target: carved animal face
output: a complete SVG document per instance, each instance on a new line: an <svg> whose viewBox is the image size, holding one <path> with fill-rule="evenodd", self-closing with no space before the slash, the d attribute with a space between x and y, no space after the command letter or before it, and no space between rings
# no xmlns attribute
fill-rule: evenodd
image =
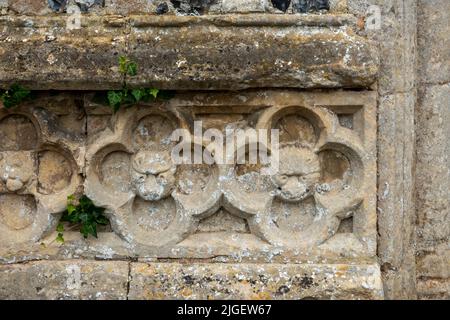
<svg viewBox="0 0 450 320"><path fill-rule="evenodd" d="M292 202L302 201L313 194L316 186L320 179L320 164L318 156L308 149L289 146L281 149L280 152L280 165L279 174L272 176L272 181L278 188L277 196L285 201Z"/></svg>
<svg viewBox="0 0 450 320"><path fill-rule="evenodd" d="M175 187L175 177L176 167L172 163L170 153L166 151L160 151L160 152L145 150L141 150L133 157L132 168L132 177L134 190L138 196L147 201L157 201L169 196Z"/></svg>
<svg viewBox="0 0 450 320"><path fill-rule="evenodd" d="M15 192L20 190L24 188L30 180L33 175L34 169L34 160L32 154L28 152L8 152L0 154L0 180L5 184L6 188L9 192Z"/></svg>

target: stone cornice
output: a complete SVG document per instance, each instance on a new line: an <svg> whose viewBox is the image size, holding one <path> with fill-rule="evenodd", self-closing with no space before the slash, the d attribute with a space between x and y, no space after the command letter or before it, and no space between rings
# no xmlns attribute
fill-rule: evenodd
<svg viewBox="0 0 450 320"><path fill-rule="evenodd" d="M234 90L259 87L324 88L364 88L374 84L378 68L377 54L373 44L355 33L355 18L350 15L279 15L253 14L226 16L161 16L135 15L127 17L86 15L82 16L81 29L73 30L66 29L68 15L56 15L36 17L24 16L0 16L0 87L7 87L16 81L36 90L54 89L95 90L117 88L122 85L122 78L117 69L117 57L124 54L139 64L138 76L129 79L129 85L184 90Z"/></svg>

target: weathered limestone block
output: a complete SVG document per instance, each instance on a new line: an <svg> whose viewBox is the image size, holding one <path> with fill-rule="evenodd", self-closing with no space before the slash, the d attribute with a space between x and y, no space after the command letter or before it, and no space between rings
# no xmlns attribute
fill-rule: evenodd
<svg viewBox="0 0 450 320"><path fill-rule="evenodd" d="M418 220L419 224L418 237L420 248L427 250L435 245L443 242L450 246L450 200L449 196L450 180L450 127L449 123L450 119L449 105L450 97L450 84L440 86L430 86L424 89L420 107L418 111L418 120L417 127L420 133L417 138L417 180L420 186L417 191L418 205Z"/></svg>
<svg viewBox="0 0 450 320"><path fill-rule="evenodd" d="M100 262L90 261L72 260L74 261L41 261L15 265L0 265L0 299L49 299L53 300L60 299L72 299L95 300L118 299L125 300L127 296L127 290L129 266L129 262L117 261L112 262L102 261Z"/></svg>
<svg viewBox="0 0 450 320"><path fill-rule="evenodd" d="M374 97L369 93L339 93L331 94L266 91L256 93L179 95L175 98L154 107L134 107L119 111L108 128L90 138L86 156L87 162L85 193L98 205L106 208L114 230L137 251L157 256L168 255L177 243L181 254L191 258L193 253L205 250L211 255L222 254L227 245L216 241L216 236L240 238L248 247L251 242L256 250L265 251L264 241L276 247L298 250L297 255L307 255L315 250L339 253L343 250L357 250L360 257L374 257L376 244L375 181L375 118ZM214 129L225 134L225 128L258 129L268 132L272 129L280 129L280 171L271 175L264 175L264 165L224 164L216 159L212 165L175 165L170 153L175 144L170 137L176 128L184 128L183 141L194 141L198 134L192 131L194 121L202 121L202 130ZM345 232L347 238L335 237L338 232ZM201 151L208 145L198 145Z"/></svg>
<svg viewBox="0 0 450 320"><path fill-rule="evenodd" d="M254 12L264 12L270 10L268 6L273 6L270 4L270 0L252 0L243 2L234 0L222 0L222 11L227 13L231 13Z"/></svg>
<svg viewBox="0 0 450 320"><path fill-rule="evenodd" d="M417 292L419 297L425 299L450 299L450 199L449 195L450 185L450 110L449 106L450 96L450 56L448 48L450 44L448 34L450 30L449 17L450 4L448 1L436 0L434 1L418 1L418 73L419 98L416 108L417 143L416 174L417 220L418 224L416 244L417 250Z"/></svg>
<svg viewBox="0 0 450 320"><path fill-rule="evenodd" d="M156 13L157 5L158 1L144 0L105 0L105 13L110 14L127 15L135 13L143 13L147 14L150 13ZM160 3L165 2L163 1L159 1Z"/></svg>
<svg viewBox="0 0 450 320"><path fill-rule="evenodd" d="M382 295L379 285L367 285L378 273L362 271L354 277L362 280L327 284L323 277L337 264L350 270L357 265L376 267L376 212L375 208L376 180L375 158L376 116L374 93L365 91L309 92L277 90L231 93L179 93L169 101L159 101L123 109L112 116L111 109L95 104L88 93L82 102L79 95L64 97L58 95L31 101L20 107L1 111L0 130L2 137L1 180L1 207L2 246L0 250L0 262L6 265L34 260L97 259L138 259L145 262L161 259L201 259L204 263L239 264L288 264L293 276L298 264L306 264L303 268L323 271L311 296L321 298L376 298ZM196 142L201 133L193 131L195 121L201 121L202 133L210 129L230 135L226 130L232 128L244 130L259 129L267 133L272 129L278 129L280 134L280 171L268 175L264 163L220 163L216 154L211 164L173 164L170 151L175 146L170 137L174 129L185 128L182 137L192 141L204 152L212 139ZM106 208L112 229L101 232L98 239L83 239L76 231L65 234L66 244L55 243L55 226L59 213L65 208L67 195L79 191L81 171L85 176L84 192L98 205ZM87 115L81 125L70 109L84 102ZM85 140L86 126L93 115L96 124ZM14 285L5 285L6 290L5 297L15 297ZM52 282L35 286L52 292ZM19 265L4 268L19 268L21 274L28 274ZM273 288L292 285L276 282ZM265 298L280 298L274 292ZM236 297L247 297L236 290ZM29 273L46 273L30 269ZM56 292L48 298L60 297ZM90 294L80 298L96 298ZM273 150L270 143L265 148ZM25 291L24 296L34 296Z"/></svg>
<svg viewBox="0 0 450 320"><path fill-rule="evenodd" d="M9 9L12 13L24 15L37 15L35 14L42 15L49 14L53 11L49 8L47 0L30 0L26 1L20 0L5 0L6 3Z"/></svg>
<svg viewBox="0 0 450 320"><path fill-rule="evenodd" d="M420 17L417 28L418 32L418 44L420 48L419 55L419 62L420 82L430 84L442 84L450 82L450 50L447 49L450 47L450 38L448 35L450 32L450 2L443 0L437 0L433 1L419 0L419 6L418 13Z"/></svg>
<svg viewBox="0 0 450 320"><path fill-rule="evenodd" d="M66 30L66 19L61 16L43 17L5 17L0 19L0 87L7 87L16 81L32 89L108 89L121 87L123 80L117 68L119 56L124 55L138 63L138 75L129 79L129 85L181 90L186 89L238 89L261 87L329 88L344 87L369 87L375 80L377 73L377 57L375 48L366 39L355 34L352 30L354 20L352 16L316 15L251 15L187 17L170 17L130 16L125 18L113 17L100 18L87 14L81 18L82 28L77 30Z"/></svg>
<svg viewBox="0 0 450 320"><path fill-rule="evenodd" d="M199 264L157 263L151 264L133 263L131 269L131 277L129 299L252 299L256 300L279 299L382 299L383 295L379 269L376 265L295 265L273 264Z"/></svg>
<svg viewBox="0 0 450 320"><path fill-rule="evenodd" d="M13 245L25 242L38 240L53 229L59 218L57 214L65 209L68 195L75 193L81 182L78 174L84 165L84 153L83 138L79 134L63 129L59 121L64 119L63 115L59 120L56 115L45 109L28 106L23 106L12 110L0 109L0 241L3 246Z"/></svg>

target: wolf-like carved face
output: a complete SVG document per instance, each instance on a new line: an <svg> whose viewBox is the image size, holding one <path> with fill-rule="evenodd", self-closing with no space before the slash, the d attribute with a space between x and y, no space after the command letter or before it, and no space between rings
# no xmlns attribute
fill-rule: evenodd
<svg viewBox="0 0 450 320"><path fill-rule="evenodd" d="M134 190L138 196L147 201L157 201L169 196L175 187L175 180L176 166L172 164L170 153L167 151L160 151L140 150L134 155L132 163L132 178Z"/></svg>
<svg viewBox="0 0 450 320"><path fill-rule="evenodd" d="M298 202L303 200L312 195L314 192L316 184L320 181L320 164L318 156L313 152L306 148L300 148L289 146L290 147L285 147L280 150L280 166L278 174L274 175L272 178L273 183L278 187L277 196L278 197L285 201L292 202Z"/></svg>

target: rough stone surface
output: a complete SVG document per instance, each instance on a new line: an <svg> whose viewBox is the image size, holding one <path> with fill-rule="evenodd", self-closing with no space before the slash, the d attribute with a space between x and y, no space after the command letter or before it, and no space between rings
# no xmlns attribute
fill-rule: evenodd
<svg viewBox="0 0 450 320"><path fill-rule="evenodd" d="M75 107L76 96L44 96L17 109L1 110L0 131L4 142L0 165L2 181L0 192L3 246L0 253L2 263L9 264L45 259L63 260L77 258L128 259L139 257L143 262L158 259L201 259L205 262L220 263L316 263L320 269L336 263L348 267L356 263L374 263L376 249L375 172L375 95L369 92L302 93L293 91L266 90L252 92L204 94L180 93L170 100L120 110L114 117L110 110L96 104L90 93L81 101L88 113L83 123L93 123L88 119L93 115L96 122L110 123L97 129L90 135L89 130L78 134L78 125L63 120L77 110L57 108L58 101ZM227 127L268 130L276 128L281 132L281 168L277 176L264 176L260 170L247 165L178 166L170 163L170 135L175 128L192 128L192 121L202 121L204 130L213 128L222 132ZM81 186L76 172L85 172L84 192L99 206L106 207L113 232L102 232L98 240L85 241L76 233L67 233L65 245L55 244L55 224L69 194L75 193ZM337 285L329 296L325 287L317 287L313 296L325 298L337 297L368 298L382 296L380 288L348 289ZM41 140L57 141L55 146L34 156L33 150L40 149ZM13 213L18 210L27 214L19 219ZM340 118L344 114L347 127L341 125ZM283 175L289 177L287 183L280 184ZM351 220L351 228L340 227ZM33 218L45 214L45 220ZM299 182L302 174L309 179ZM39 138L26 140L25 135ZM186 137L195 138L189 130ZM22 183L18 187L8 181ZM52 207L44 207L51 200ZM236 292L236 297L245 297L240 293ZM269 294L265 298L278 298ZM72 152L62 152L72 147Z"/></svg>
<svg viewBox="0 0 450 320"><path fill-rule="evenodd" d="M336 234L341 220L354 217L354 235L367 250L368 257L375 255L375 200L372 195L375 190L375 123L374 96L369 93L310 94L287 92L266 91L257 93L240 93L237 98L233 94L211 95L180 95L160 108L132 108L121 110L113 124L113 133L107 130L100 134L88 145L85 192L96 204L107 208L114 228L122 237L135 246L149 249L178 243L196 232L198 224L213 217L221 209L241 223L248 224L248 233L273 245L292 248L305 252L322 244ZM189 128L192 121L202 121L204 129L223 130L225 126L237 126L235 122L220 123L220 110L239 103L243 106L226 112L238 118L242 130L260 129L269 131L278 128L281 134L280 169L276 176L264 176L262 171L244 166L226 165L219 159L211 166L177 166L170 162L171 134L176 128ZM343 127L339 123L339 114L353 114L354 131ZM287 183L279 183L280 176L289 176ZM343 172L333 172L335 166L344 166ZM195 141L192 130L185 139ZM301 175L308 179L298 184L298 179ZM319 161L320 157L328 157L328 161ZM215 255L215 248L210 246L211 253ZM301 145L295 145L296 141L303 141Z"/></svg>
<svg viewBox="0 0 450 320"><path fill-rule="evenodd" d="M2 143L0 147L0 211L1 231L0 240L3 246L7 246L21 242L36 241L53 229L60 213L66 208L67 196L76 192L82 181L78 174L84 166L84 137L74 132L67 132L60 125L56 115L45 109L23 106L14 110L0 109L0 139Z"/></svg>
<svg viewBox="0 0 450 320"><path fill-rule="evenodd" d="M450 56L447 49L450 45L448 35L450 27L449 18L450 3L446 1L419 1L418 19L419 69L419 97L416 109L417 142L417 158L416 162L417 182L416 192L417 202L417 237L416 241L417 251L417 292L419 297L425 299L450 299L450 199L449 195L450 185L450 110L449 106L450 96L449 76L450 72Z"/></svg>
<svg viewBox="0 0 450 320"><path fill-rule="evenodd" d="M317 265L242 264L236 265L206 264L153 264L133 263L131 269L131 277L129 299L153 299L251 299L256 300L279 299L381 299L383 296L378 265L331 265L327 266ZM352 278L351 282L345 279Z"/></svg>
<svg viewBox="0 0 450 320"><path fill-rule="evenodd" d="M264 298L449 299L449 157L449 22L450 3L446 0L330 0L330 11L296 14L298 1L292 1L285 13L275 8L270 0L182 0L178 1L70 0L60 8L55 1L0 1L0 88L18 81L32 89L59 89L57 94L40 93L36 99L10 111L0 109L0 298L92 299L155 298ZM214 183L225 171L202 166L189 170L168 164L162 142L172 123L191 128L193 120L202 120L204 129L260 127L281 129L283 172L265 181L258 181L259 166L238 165L232 178ZM138 76L128 79L131 86L210 90L210 94L180 93L170 102L160 102L112 114L110 109L92 102L92 94L63 92L72 89L108 90L121 87L123 80L117 69L117 58L123 54L139 61ZM80 195L86 191L106 209L112 225L101 228L98 239L85 239L76 231L67 231L65 245L55 243L55 227L69 193ZM68 31L74 8L80 8L82 29ZM202 190L211 191L211 200L200 207L188 199L197 199ZM265 221L256 218L265 207L277 228L264 228ZM339 140L328 150L316 151L325 141L319 135ZM378 8L381 14L381 28L368 28ZM216 89L227 90L259 87L258 91L212 93ZM250 195L266 206L256 207L240 195ZM274 87L303 89L307 92L269 90ZM102 278L108 268L115 268L110 282ZM310 218L320 216L322 207L330 214L318 222ZM191 217L181 223L170 229L178 216ZM375 140L375 101L379 137ZM127 197L131 198L124 207L115 205ZM115 195L110 202L101 192ZM344 198L346 187L355 192ZM144 134L156 126L155 135ZM310 88L328 89L320 94ZM175 230L170 237L160 236L169 231Z"/></svg>
<svg viewBox="0 0 450 320"><path fill-rule="evenodd" d="M368 87L374 82L377 72L377 53L371 44L351 30L352 19L348 16L285 16L275 17L242 15L230 17L152 17L132 16L125 18L110 17L103 20L86 16L82 23L83 28L75 31L65 29L66 19L56 18L0 18L1 33L0 66L0 86L6 87L17 81L33 89L107 89L121 87L123 78L117 69L119 55L126 55L140 66L138 75L127 80L131 86L152 86L162 89L239 89L259 87L333 88L338 87Z"/></svg>
<svg viewBox="0 0 450 320"><path fill-rule="evenodd" d="M16 265L0 265L0 299L29 300L41 299L62 300L74 299L93 300L99 300L116 299L125 300L127 297L127 290L129 267L129 263L117 261L113 262L96 262L73 260L75 261L42 261Z"/></svg>
<svg viewBox="0 0 450 320"><path fill-rule="evenodd" d="M390 1L378 0L371 1L361 0L348 0L348 7L350 12L360 17L361 32L379 44L380 57L380 71L378 77L378 139L377 143L378 155L378 254L382 272L386 298L391 299L410 299L416 297L415 282L415 249L414 245L415 231L414 169L415 153L414 147L415 142L414 110L416 102L416 80L417 6L415 0L394 0ZM381 13L380 29L369 29L365 27L366 20L373 15L369 10L372 5Z"/></svg>

